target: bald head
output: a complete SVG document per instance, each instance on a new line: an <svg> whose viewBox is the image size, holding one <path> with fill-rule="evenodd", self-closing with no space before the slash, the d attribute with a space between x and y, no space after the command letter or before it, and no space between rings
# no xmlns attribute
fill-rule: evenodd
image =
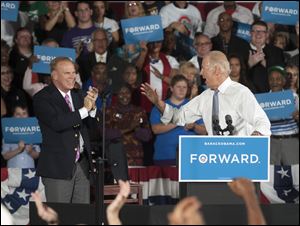
<svg viewBox="0 0 300 226"><path fill-rule="evenodd" d="M209 59L208 60L209 65L212 67L216 66L219 67L223 75L224 74L227 78L229 75L231 70L230 69L230 65L225 54L219 51L212 51L208 53L205 58Z"/></svg>

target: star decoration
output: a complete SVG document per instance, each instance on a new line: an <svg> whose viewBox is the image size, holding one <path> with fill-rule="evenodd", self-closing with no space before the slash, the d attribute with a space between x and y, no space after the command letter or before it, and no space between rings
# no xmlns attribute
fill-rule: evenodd
<svg viewBox="0 0 300 226"><path fill-rule="evenodd" d="M30 179L33 179L31 178L35 177L35 172L34 172L29 169L29 170L28 174L25 174L24 176Z"/></svg>
<svg viewBox="0 0 300 226"><path fill-rule="evenodd" d="M287 196L288 196L288 192L289 193L293 190L291 189L289 190L283 190L284 195Z"/></svg>
<svg viewBox="0 0 300 226"><path fill-rule="evenodd" d="M19 197L24 199L25 202L26 200L26 198L31 195L28 195L25 191L25 190L24 188L22 192L18 192L16 193L20 196Z"/></svg>
<svg viewBox="0 0 300 226"><path fill-rule="evenodd" d="M282 167L280 171L277 171L277 173L281 174L281 179L283 179L286 175L286 177L290 177L288 174L288 170L285 171Z"/></svg>
<svg viewBox="0 0 300 226"><path fill-rule="evenodd" d="M5 202L5 206L6 206L8 210L13 210L13 208L11 206L10 202L6 203L8 202Z"/></svg>

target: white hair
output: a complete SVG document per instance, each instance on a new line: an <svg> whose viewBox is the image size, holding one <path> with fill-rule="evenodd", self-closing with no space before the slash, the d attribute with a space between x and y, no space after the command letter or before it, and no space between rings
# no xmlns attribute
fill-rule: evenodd
<svg viewBox="0 0 300 226"><path fill-rule="evenodd" d="M211 67L218 66L222 72L228 76L229 76L230 72L231 72L230 65L230 64L225 54L219 51L212 51L207 54L209 60L209 64Z"/></svg>

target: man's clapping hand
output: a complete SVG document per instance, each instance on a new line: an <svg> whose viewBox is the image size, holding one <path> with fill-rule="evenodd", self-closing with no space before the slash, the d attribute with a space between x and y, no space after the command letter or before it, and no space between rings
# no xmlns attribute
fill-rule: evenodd
<svg viewBox="0 0 300 226"><path fill-rule="evenodd" d="M96 101L98 97L98 89L94 87L89 87L89 90L87 91L87 95L84 99L84 107L87 108L88 111L95 109L96 105Z"/></svg>

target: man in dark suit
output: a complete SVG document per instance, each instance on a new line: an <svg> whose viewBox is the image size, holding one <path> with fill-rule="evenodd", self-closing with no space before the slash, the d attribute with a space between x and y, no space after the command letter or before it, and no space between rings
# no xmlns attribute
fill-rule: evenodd
<svg viewBox="0 0 300 226"><path fill-rule="evenodd" d="M89 170L90 150L90 142L84 119L88 118L89 116L94 117L96 113L95 102L98 95L97 89L91 87L85 98L81 91L74 89L76 71L74 63L69 58L59 57L51 62L51 70L52 84L42 90L34 96L33 100L36 117L38 118L43 140L42 147L42 152L39 159L37 169L37 174L42 177L42 180L45 186L46 197L48 202L81 203L89 203L90 197L90 186L88 174Z"/></svg>
<svg viewBox="0 0 300 226"><path fill-rule="evenodd" d="M128 62L127 62L116 54L111 55L109 50L107 32L103 28L99 28L92 33L92 41L93 51L85 58L80 57L76 60L79 66L79 71L81 79L84 85L86 84L91 77L91 73L94 66L98 63L102 63L107 65L107 69L108 77L112 82L112 94L116 94L120 87L124 82L122 76L121 76L128 65Z"/></svg>
<svg viewBox="0 0 300 226"><path fill-rule="evenodd" d="M107 35L106 31L102 28L99 28L93 32L92 35L92 42L93 50L92 52L88 54L86 58L78 58L77 62L79 66L79 71L81 78L82 82L84 83L89 79L91 78L91 72L94 66L95 65L100 62L106 64L107 64L111 56L108 50L108 44L109 44Z"/></svg>

